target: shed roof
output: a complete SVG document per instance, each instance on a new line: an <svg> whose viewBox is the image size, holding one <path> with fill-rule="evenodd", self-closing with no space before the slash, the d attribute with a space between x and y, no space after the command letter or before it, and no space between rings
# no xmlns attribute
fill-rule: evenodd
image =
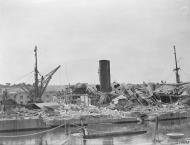
<svg viewBox="0 0 190 145"><path fill-rule="evenodd" d="M52 108L54 109L59 107L60 105L56 102L49 102L47 103L35 103L36 106L42 109L43 108L45 107Z"/></svg>

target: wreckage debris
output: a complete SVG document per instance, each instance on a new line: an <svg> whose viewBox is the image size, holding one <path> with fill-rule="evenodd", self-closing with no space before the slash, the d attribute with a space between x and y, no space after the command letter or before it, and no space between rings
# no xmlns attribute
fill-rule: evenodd
<svg viewBox="0 0 190 145"><path fill-rule="evenodd" d="M1 111L1 119L6 118L18 119L33 118L38 118L51 125L56 123L58 120L73 119L79 119L83 117L113 118L119 119L117 118L135 117L140 119L144 119L151 118L151 116L161 115L167 113L183 112L190 104L189 93L190 87L187 85L176 89L175 87L166 87L162 85L158 84L150 83L146 84L146 83L134 85L132 84L121 84L114 82L112 85L112 91L108 93L103 93L98 91L96 87L86 84L78 85L73 88L75 93L83 93L91 99L91 104L78 103L74 104L65 102L65 98L57 97L58 98L56 102L42 103L38 103L31 105L27 107L22 107L8 111L5 114ZM173 101L169 100L166 104L161 97L163 94L170 99L178 94L177 101Z"/></svg>

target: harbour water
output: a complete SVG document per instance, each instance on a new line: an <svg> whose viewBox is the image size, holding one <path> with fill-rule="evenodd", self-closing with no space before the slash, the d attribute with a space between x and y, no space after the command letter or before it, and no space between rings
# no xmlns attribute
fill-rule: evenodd
<svg viewBox="0 0 190 145"><path fill-rule="evenodd" d="M91 139L83 140L82 138L75 136L70 136L69 140L66 141L67 137L66 133L65 128L58 128L54 130L51 130L47 132L39 134L34 134L42 131L28 131L4 133L0 133L1 138L0 139L0 145L61 145L65 143L66 144L77 145L139 145L168 144L190 144L189 142L182 140L175 140L169 139L166 135L167 133L174 132L180 132L185 134L185 138L190 138L190 120L188 119L182 120L160 121L158 127L158 131L156 131L155 126L155 122L147 122L143 124L130 123L128 124L110 124L90 125L86 128L89 130L89 133L99 132L120 131L125 130L125 131L130 129L137 128L146 129L147 133L146 134L138 135L127 136L113 137L108 137L95 139ZM79 127L72 127L69 129L71 133L75 133L80 132L80 131ZM33 135L25 136L19 136L22 135L28 135L26 134L31 134ZM7 137L2 137L2 136L6 136ZM8 137L8 136L12 136L13 137ZM14 137L17 136L19 137Z"/></svg>

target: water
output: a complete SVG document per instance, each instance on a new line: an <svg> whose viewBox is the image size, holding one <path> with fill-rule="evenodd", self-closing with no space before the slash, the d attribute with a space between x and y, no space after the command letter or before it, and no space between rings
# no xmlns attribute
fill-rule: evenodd
<svg viewBox="0 0 190 145"><path fill-rule="evenodd" d="M190 138L190 120L185 119L187 120L181 120L163 121L159 122L158 132L160 133L155 134L155 123L153 122L149 122L142 124L143 125L130 123L131 124L110 124L106 125L100 124L102 125L90 125L87 127L89 131L89 133L100 132L121 131L121 130L125 131L134 128L143 128L147 130L148 131L146 134L129 136L111 137L84 140L79 137L75 136L71 136L67 143L69 143L73 145L148 145L159 144L157 145L164 144L188 144L188 142L184 142L183 140L177 140L179 141L169 139L166 135L167 133L174 132L179 132L184 133L186 138ZM64 128L59 128L52 131L38 135L28 136L29 137L24 137L10 138L12 137L4 138L0 138L0 145L60 145L64 144L66 136ZM10 136L32 134L40 131L25 131L23 132L0 133L0 136ZM70 128L70 131L73 133L79 132L78 126L77 128ZM156 141L158 142L154 142L154 139L158 140Z"/></svg>

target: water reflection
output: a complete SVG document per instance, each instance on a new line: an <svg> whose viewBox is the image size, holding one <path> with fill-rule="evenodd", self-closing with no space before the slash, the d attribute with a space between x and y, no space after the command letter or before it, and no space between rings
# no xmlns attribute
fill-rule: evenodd
<svg viewBox="0 0 190 145"><path fill-rule="evenodd" d="M62 143L66 136L63 128L58 128L60 129L57 129L52 132L45 133L38 135L29 136L25 137L14 137L8 138L9 137L4 138L0 138L0 145L58 145ZM23 132L18 132L4 133L0 133L0 136L15 136L31 134L36 133L41 131L21 131Z"/></svg>
<svg viewBox="0 0 190 145"><path fill-rule="evenodd" d="M103 140L103 145L114 145L113 137L108 137L110 138L105 138L101 139Z"/></svg>
<svg viewBox="0 0 190 145"><path fill-rule="evenodd" d="M134 128L145 128L148 132L145 134L133 136L129 136L111 137L107 138L107 137L95 139L90 139L84 140L81 138L72 136L69 142L70 144L71 145L125 145L133 145L164 144L172 143L172 142L166 135L167 133L172 132L181 132L185 134L185 137L190 137L190 120L184 120L180 120L164 121L160 121L158 125L158 132L159 133L155 134L155 122L145 122L147 123L141 125L137 124L121 124L93 125L89 125L87 128L91 130L90 133L92 133L96 131L104 131L108 132L113 131L125 131ZM45 133L38 135L28 137L10 138L0 138L0 145L62 145L64 142L66 137L64 128L60 128L51 132ZM0 136L11 135L29 134L34 133L39 131L26 131L24 132L0 133ZM71 132L77 132L75 128L71 128Z"/></svg>

